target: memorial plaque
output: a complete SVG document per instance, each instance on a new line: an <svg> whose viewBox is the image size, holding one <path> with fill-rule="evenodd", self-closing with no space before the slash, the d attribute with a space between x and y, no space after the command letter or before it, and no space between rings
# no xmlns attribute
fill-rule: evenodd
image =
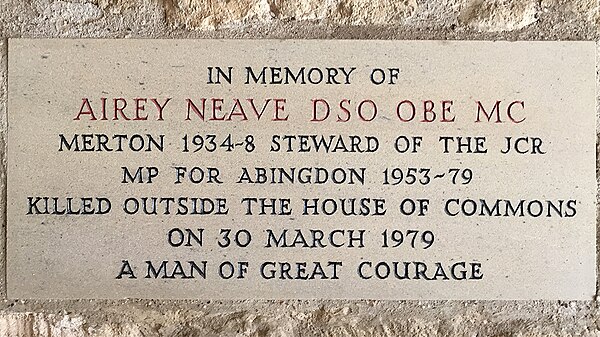
<svg viewBox="0 0 600 337"><path fill-rule="evenodd" d="M596 251L595 50L594 42L529 42L182 40L13 40L9 40L7 285L9 298L67 298L286 299L304 298L355 299L591 299L595 292Z"/></svg>

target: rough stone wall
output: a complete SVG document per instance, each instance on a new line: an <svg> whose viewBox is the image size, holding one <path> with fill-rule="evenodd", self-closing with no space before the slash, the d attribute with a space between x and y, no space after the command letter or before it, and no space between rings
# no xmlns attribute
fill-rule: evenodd
<svg viewBox="0 0 600 337"><path fill-rule="evenodd" d="M0 31L4 37L227 37L336 38L376 38L431 39L450 38L475 39L596 39L600 20L597 0L348 0L2 0L0 11Z"/></svg>
<svg viewBox="0 0 600 337"><path fill-rule="evenodd" d="M543 40L598 40L600 35L599 0L253 0L0 0L0 222L5 229L6 77L7 37L88 37L267 38L460 39ZM0 300L0 336L268 336L600 336L600 311L597 300L574 302L548 301L214 301L149 301L135 300L113 301L62 301ZM0 249L0 297L5 297L4 248ZM0 245L4 244L4 231L0 231Z"/></svg>

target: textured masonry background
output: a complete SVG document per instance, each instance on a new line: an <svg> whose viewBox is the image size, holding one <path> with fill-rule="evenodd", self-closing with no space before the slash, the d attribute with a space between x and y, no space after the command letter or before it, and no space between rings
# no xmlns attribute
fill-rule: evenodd
<svg viewBox="0 0 600 337"><path fill-rule="evenodd" d="M407 39L600 40L599 0L228 0L0 0L0 222L5 229L6 79L7 40L12 37L181 38L320 38ZM544 301L211 301L20 301L0 300L0 336L180 336L512 336L600 336L600 301L592 299L579 302ZM0 250L0 296L4 298L4 246ZM0 243L4 244L4 231L0 232Z"/></svg>

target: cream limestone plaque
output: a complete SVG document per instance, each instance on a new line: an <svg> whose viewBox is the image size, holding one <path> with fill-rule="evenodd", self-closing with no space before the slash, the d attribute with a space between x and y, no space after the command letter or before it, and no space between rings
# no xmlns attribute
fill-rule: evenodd
<svg viewBox="0 0 600 337"><path fill-rule="evenodd" d="M9 40L7 288L9 298L335 299L591 299L595 293L596 271L595 43L589 42L313 41L237 40L14 40Z"/></svg>

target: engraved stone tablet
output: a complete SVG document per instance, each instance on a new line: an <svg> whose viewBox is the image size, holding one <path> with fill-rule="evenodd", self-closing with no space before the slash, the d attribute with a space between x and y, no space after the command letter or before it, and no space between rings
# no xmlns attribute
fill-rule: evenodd
<svg viewBox="0 0 600 337"><path fill-rule="evenodd" d="M591 299L595 292L596 192L595 163L595 44L591 42L281 41L149 40L9 40L7 287L10 298L70 298L291 299L296 298L401 299Z"/></svg>

